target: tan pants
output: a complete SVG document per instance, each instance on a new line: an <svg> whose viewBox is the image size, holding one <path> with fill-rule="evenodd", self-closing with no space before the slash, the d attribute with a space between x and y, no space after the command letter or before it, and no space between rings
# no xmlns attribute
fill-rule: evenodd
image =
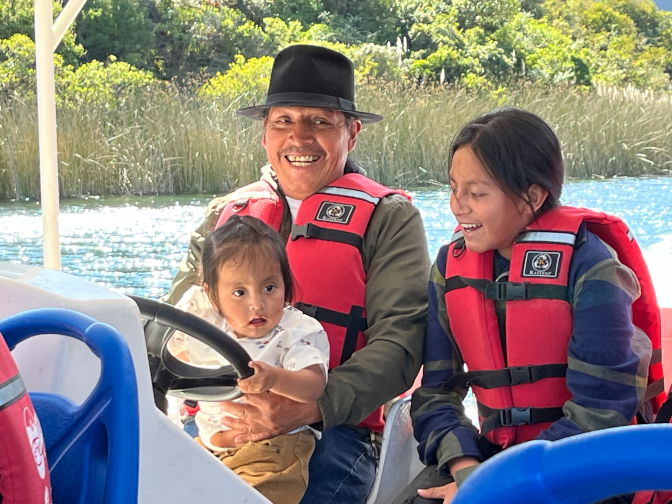
<svg viewBox="0 0 672 504"><path fill-rule="evenodd" d="M258 491L275 504L298 504L305 492L308 482L308 464L315 447L315 440L311 431L305 430L298 433L282 435L260 442L250 442L239 448L226 449L215 454L223 463Z"/></svg>

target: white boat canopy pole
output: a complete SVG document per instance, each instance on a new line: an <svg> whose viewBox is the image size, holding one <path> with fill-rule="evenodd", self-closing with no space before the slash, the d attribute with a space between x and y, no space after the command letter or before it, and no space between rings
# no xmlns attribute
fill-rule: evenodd
<svg viewBox="0 0 672 504"><path fill-rule="evenodd" d="M61 259L58 220L59 205L58 166L56 122L54 69L53 56L56 48L87 0L70 0L54 24L53 15L52 0L35 0L35 35L39 149L41 204L43 220L43 258L45 267L57 270L61 270Z"/></svg>

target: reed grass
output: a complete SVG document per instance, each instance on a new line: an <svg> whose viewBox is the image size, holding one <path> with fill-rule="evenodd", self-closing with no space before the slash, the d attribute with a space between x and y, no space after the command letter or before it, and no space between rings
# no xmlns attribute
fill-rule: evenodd
<svg viewBox="0 0 672 504"><path fill-rule="evenodd" d="M441 87L409 89L395 84L373 82L358 89L358 109L383 114L385 121L363 128L354 156L374 179L388 185L406 187L445 183L450 141L462 124L481 113L505 105L519 106L539 114L553 126L562 142L568 178L631 176L672 173L672 103L671 96L633 90L597 89L587 92L571 88L546 89L527 87L495 93ZM222 193L255 180L266 158L260 143L262 129L260 123L236 116L235 109L264 100L262 96L243 96L231 103L224 103L182 94L174 90L152 93L119 110L94 105L58 111L58 144L60 193L63 198L96 195ZM39 197L37 116L35 104L15 100L0 105L0 201Z"/></svg>

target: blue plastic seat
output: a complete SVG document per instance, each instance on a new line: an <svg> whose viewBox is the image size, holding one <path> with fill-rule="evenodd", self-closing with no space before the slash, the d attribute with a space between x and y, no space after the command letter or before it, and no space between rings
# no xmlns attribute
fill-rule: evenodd
<svg viewBox="0 0 672 504"><path fill-rule="evenodd" d="M54 334L72 337L84 342L101 361L101 373L98 383L88 398L79 406L63 396L45 393L31 393L30 395L42 427L51 477L53 503L58 504L126 504L138 501L139 442L139 420L136 376L129 348L117 330L86 315L66 309L38 309L20 313L0 321L0 330L10 349L31 336L46 334Z"/></svg>
<svg viewBox="0 0 672 504"><path fill-rule="evenodd" d="M612 496L644 490L672 490L672 424L657 424L614 428L592 432L557 441L531 441L505 450L482 465L463 483L452 504L475 504L496 502L581 504L594 502Z"/></svg>

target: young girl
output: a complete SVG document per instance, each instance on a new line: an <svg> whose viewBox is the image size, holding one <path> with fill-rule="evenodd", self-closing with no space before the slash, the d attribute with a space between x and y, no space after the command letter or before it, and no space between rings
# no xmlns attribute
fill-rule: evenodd
<svg viewBox="0 0 672 504"><path fill-rule="evenodd" d="M648 375L653 346L660 348L655 319L659 316L649 275L638 247L620 219L601 213L559 205L564 173L561 149L553 130L540 118L524 110L507 108L482 115L464 126L452 143L450 173L450 208L459 224L451 242L441 248L429 278L429 316L422 385L413 395L412 416L421 459L427 466L395 503L450 502L462 481L486 458L507 447L534 439L555 440L594 430L631 424L635 416L648 421L659 402L660 363ZM466 415L462 403L469 386L477 399L480 433ZM647 375L651 384L647 395Z"/></svg>
<svg viewBox="0 0 672 504"><path fill-rule="evenodd" d="M272 392L300 402L314 401L322 395L327 378L329 347L327 336L319 322L290 306L293 290L292 278L284 245L279 235L268 225L253 217L234 215L222 226L206 237L202 258L203 287L191 287L176 306L196 314L219 327L243 346L251 356L254 375L237 383L244 393ZM305 492L308 480L308 462L315 446L314 434L307 427L265 441L235 446L234 438L241 433L224 426L221 421L225 414L218 403L199 401L200 409L195 417L201 443L210 450L225 464L274 503L298 503ZM182 333L176 333L170 341L169 350L178 357L197 365L223 365L223 359L209 347Z"/></svg>

